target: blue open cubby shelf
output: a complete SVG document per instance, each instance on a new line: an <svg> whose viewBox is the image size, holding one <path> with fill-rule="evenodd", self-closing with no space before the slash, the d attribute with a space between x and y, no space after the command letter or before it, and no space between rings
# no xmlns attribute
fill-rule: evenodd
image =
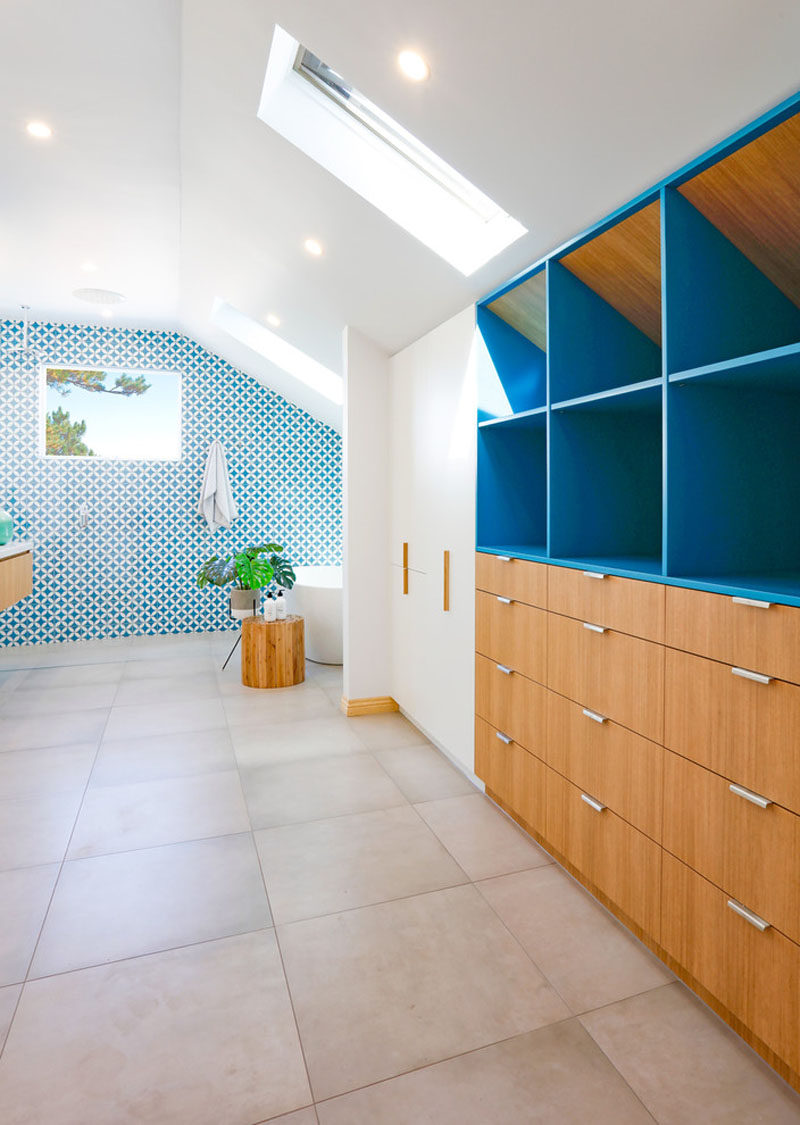
<svg viewBox="0 0 800 1125"><path fill-rule="evenodd" d="M477 317L481 348L478 424L477 546L481 550L800 605L800 94L563 247L479 303Z"/></svg>

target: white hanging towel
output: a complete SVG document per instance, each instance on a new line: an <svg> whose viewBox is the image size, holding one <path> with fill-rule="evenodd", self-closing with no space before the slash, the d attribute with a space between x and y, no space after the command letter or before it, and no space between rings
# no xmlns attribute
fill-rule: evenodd
<svg viewBox="0 0 800 1125"><path fill-rule="evenodd" d="M210 446L203 479L198 510L200 516L206 519L210 531L214 532L220 527L229 528L238 514L237 507L232 495L229 479L225 454L222 444L219 440L214 440Z"/></svg>

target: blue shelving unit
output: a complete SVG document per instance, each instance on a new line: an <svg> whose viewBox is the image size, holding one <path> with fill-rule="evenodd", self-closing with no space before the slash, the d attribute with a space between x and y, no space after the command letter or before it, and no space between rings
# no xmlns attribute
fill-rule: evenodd
<svg viewBox="0 0 800 1125"><path fill-rule="evenodd" d="M800 98L799 94L480 301L476 320L490 360L479 389L477 549L595 570L800 605Z"/></svg>

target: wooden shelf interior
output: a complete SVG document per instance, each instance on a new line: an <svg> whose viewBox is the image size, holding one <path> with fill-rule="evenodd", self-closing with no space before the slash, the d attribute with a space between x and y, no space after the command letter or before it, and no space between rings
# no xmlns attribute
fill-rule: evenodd
<svg viewBox="0 0 800 1125"><path fill-rule="evenodd" d="M582 406L552 412L550 427L550 470L552 482L550 544L553 557L578 558L611 556L647 558L661 572L662 544L662 411L660 390L655 397L650 391L614 399L604 398Z"/></svg>
<svg viewBox="0 0 800 1125"><path fill-rule="evenodd" d="M550 277L549 337L551 401L560 401L661 377L661 322L660 205L656 201L600 233L548 266Z"/></svg>
<svg viewBox="0 0 800 1125"><path fill-rule="evenodd" d="M671 385L669 391L668 470L669 474L667 512L668 572L674 575L749 574L755 577L797 571L800 567L800 457L800 391L792 394L779 390L693 381L684 385Z"/></svg>
<svg viewBox="0 0 800 1125"><path fill-rule="evenodd" d="M543 270L488 305L478 309L478 326L486 348L486 356L481 364L478 392L479 418L485 419L502 417L545 406L547 371L546 274Z"/></svg>
<svg viewBox="0 0 800 1125"><path fill-rule="evenodd" d="M525 425L484 427L478 431L477 543L483 546L502 543L545 544L547 539L547 445L546 426L538 416Z"/></svg>

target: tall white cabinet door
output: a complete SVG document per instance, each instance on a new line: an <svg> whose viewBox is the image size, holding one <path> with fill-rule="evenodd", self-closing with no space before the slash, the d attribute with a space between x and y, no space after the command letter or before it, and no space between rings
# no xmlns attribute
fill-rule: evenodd
<svg viewBox="0 0 800 1125"><path fill-rule="evenodd" d="M393 693L401 707L449 753L471 770L473 766L474 666L474 595L476 396L474 310L470 307L392 358L391 528L393 573L401 561L402 542L409 542L409 595L402 595L402 581L392 580L392 657ZM443 551L450 551L450 612L443 611Z"/></svg>

